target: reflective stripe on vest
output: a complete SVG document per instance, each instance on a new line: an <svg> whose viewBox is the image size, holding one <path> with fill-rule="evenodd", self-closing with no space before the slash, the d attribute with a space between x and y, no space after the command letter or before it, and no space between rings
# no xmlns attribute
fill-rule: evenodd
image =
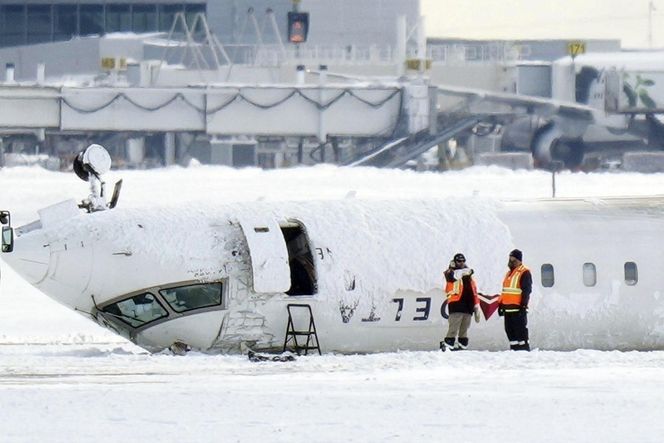
<svg viewBox="0 0 664 443"><path fill-rule="evenodd" d="M502 305L520 305L522 298L522 290L520 286L521 275L528 270L523 264L512 270L507 273L503 282L503 287L499 303Z"/></svg>
<svg viewBox="0 0 664 443"><path fill-rule="evenodd" d="M460 279L453 282L446 282L446 295L448 303L452 303L460 301L463 293L464 287L462 279ZM471 290L472 288L473 302L475 304L479 304L479 301L477 297L477 290L475 281L471 278L469 278Z"/></svg>
<svg viewBox="0 0 664 443"><path fill-rule="evenodd" d="M447 281L446 286L446 296L449 303L460 301L463 290L462 280L460 279L452 282Z"/></svg>

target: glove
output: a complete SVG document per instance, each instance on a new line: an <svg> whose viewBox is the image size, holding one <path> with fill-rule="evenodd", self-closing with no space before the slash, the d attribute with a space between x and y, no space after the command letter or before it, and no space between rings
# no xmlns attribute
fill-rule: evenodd
<svg viewBox="0 0 664 443"><path fill-rule="evenodd" d="M454 269L456 265L455 264L454 260L453 260L449 262L449 267L447 268L451 269Z"/></svg>
<svg viewBox="0 0 664 443"><path fill-rule="evenodd" d="M500 317L504 316L505 310L503 307L499 307L498 310L498 314Z"/></svg>
<svg viewBox="0 0 664 443"><path fill-rule="evenodd" d="M474 318L476 323L479 323L480 321L480 309L479 305L475 305L474 308Z"/></svg>
<svg viewBox="0 0 664 443"><path fill-rule="evenodd" d="M527 314L528 312L528 306L524 305L521 305L520 308L520 313L523 314Z"/></svg>

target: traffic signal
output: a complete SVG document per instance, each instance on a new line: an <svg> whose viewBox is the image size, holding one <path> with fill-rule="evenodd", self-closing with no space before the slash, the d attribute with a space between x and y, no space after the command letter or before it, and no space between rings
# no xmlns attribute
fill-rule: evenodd
<svg viewBox="0 0 664 443"><path fill-rule="evenodd" d="M288 40L292 43L304 43L307 38L309 23L309 14L305 12L288 12Z"/></svg>

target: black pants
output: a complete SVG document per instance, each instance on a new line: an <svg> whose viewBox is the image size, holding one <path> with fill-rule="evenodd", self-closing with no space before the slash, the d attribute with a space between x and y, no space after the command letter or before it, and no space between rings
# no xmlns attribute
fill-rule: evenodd
<svg viewBox="0 0 664 443"><path fill-rule="evenodd" d="M510 349L515 350L530 350L529 345L527 322L527 314L525 311L513 312L515 313L505 312L504 317L505 321L504 325L506 334L510 344Z"/></svg>

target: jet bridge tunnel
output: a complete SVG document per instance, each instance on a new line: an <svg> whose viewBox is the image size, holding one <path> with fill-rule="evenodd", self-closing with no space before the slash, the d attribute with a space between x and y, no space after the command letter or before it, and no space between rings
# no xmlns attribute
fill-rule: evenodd
<svg viewBox="0 0 664 443"><path fill-rule="evenodd" d="M259 137L277 138L300 137L324 143L332 137L351 139L387 139L399 132L410 135L427 127L429 120L428 86L408 83L390 82L372 84L362 83L303 85L264 84L260 85L212 85L175 88L131 87L53 87L21 84L0 86L0 125L6 142L18 134L34 134L42 141L50 136L67 136L87 141L98 140L111 134L129 139L161 134L185 133L204 137L211 141L242 137L249 139Z"/></svg>

